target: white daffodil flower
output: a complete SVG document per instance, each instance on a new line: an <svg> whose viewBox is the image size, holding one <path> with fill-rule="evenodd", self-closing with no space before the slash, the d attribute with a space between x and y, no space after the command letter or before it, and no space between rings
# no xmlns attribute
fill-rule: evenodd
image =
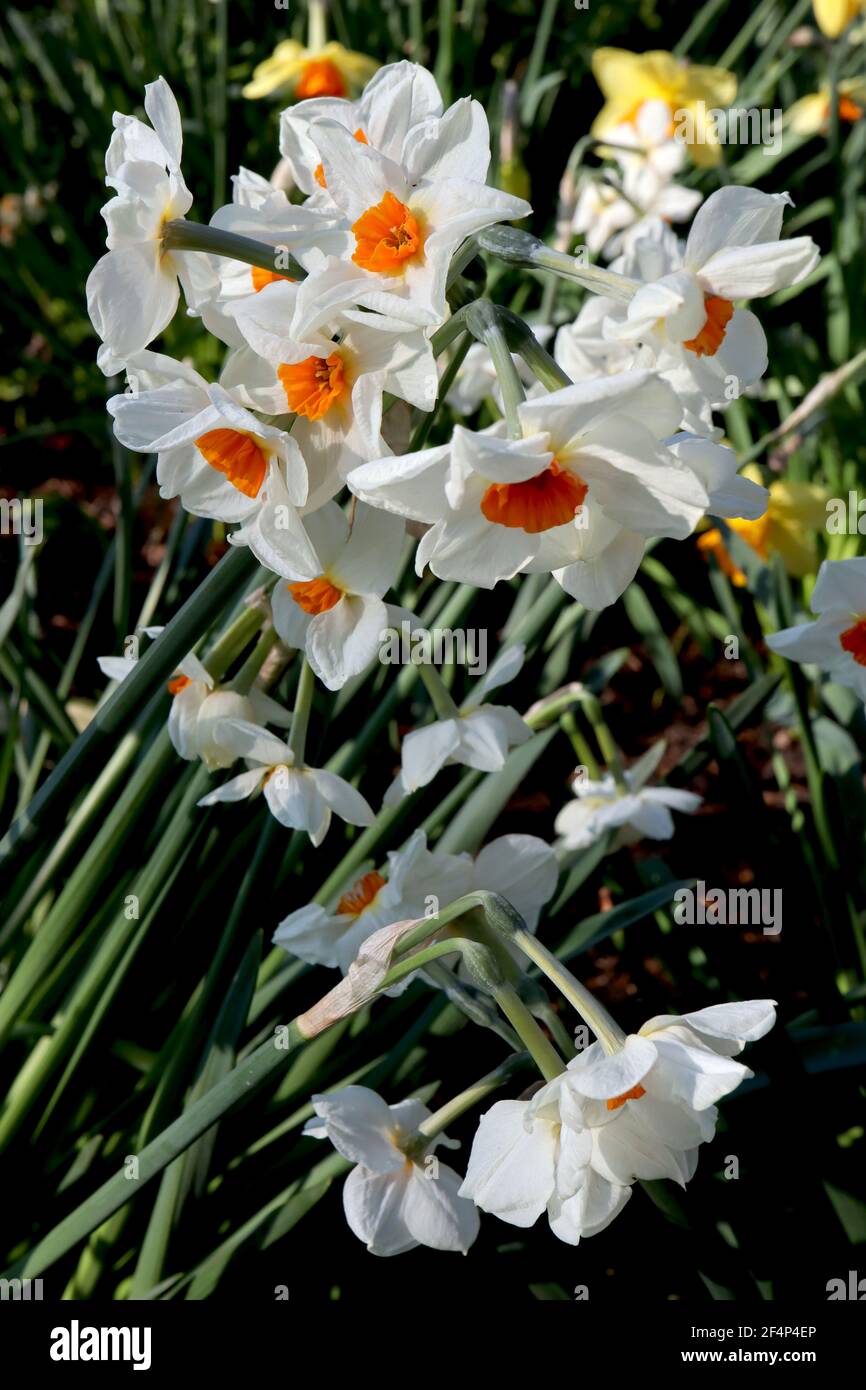
<svg viewBox="0 0 866 1390"><path fill-rule="evenodd" d="M649 371L637 371L568 386L518 406L522 439L504 438L504 424L479 434L456 425L450 444L364 464L349 473L349 488L365 501L432 526L420 541L415 562L419 574L427 563L436 576L489 588L519 572L551 572L567 592L590 608L603 608L618 598L638 570L647 536L686 537L707 509L709 496L696 474L658 441L676 430L682 411L673 390Z"/></svg>
<svg viewBox="0 0 866 1390"><path fill-rule="evenodd" d="M157 452L157 477L162 498L180 496L183 506L194 515L232 522L246 520L261 507L268 483L277 473L294 508L307 501L308 482L306 465L297 443L285 432L264 423L241 406L221 385L207 383L191 366L161 354L141 352L128 363L129 391L110 398L106 406L114 421L114 432L121 444L140 453Z"/></svg>
<svg viewBox="0 0 866 1390"><path fill-rule="evenodd" d="M702 194L674 183L648 163L636 161L625 165L621 173L609 170L602 179L595 175L584 175L580 182L571 230L577 235L582 235L591 254L602 253L608 260L631 246L650 218L658 217L670 222L684 222L690 218L702 201Z"/></svg>
<svg viewBox="0 0 866 1390"><path fill-rule="evenodd" d="M292 955L310 963L339 968L345 974L363 942L378 929L393 922L425 917L431 909L440 910L472 890L497 891L509 900L532 932L536 929L541 910L554 893L559 872L553 848L536 836L521 834L504 835L486 845L475 858L465 853L457 855L428 850L425 831L417 829L400 850L389 852L383 871L367 870L340 897L332 913L317 904L310 904L292 913L281 922L272 940Z"/></svg>
<svg viewBox="0 0 866 1390"><path fill-rule="evenodd" d="M682 169L688 158L685 143L676 137L669 102L657 99L649 99L642 102L630 120L608 128L604 138L612 143L610 147L599 147L599 154L613 159L624 169L648 167L661 179L670 180Z"/></svg>
<svg viewBox="0 0 866 1390"><path fill-rule="evenodd" d="M641 838L664 840L672 838L675 828L671 810L694 815L703 801L698 795L675 788L645 786L664 754L664 741L660 740L630 769L624 773L625 787L620 787L610 773L597 780L590 780L581 776L575 777L571 788L576 800L566 804L557 815L555 825L562 849L569 851L587 848L611 829L620 829L619 844L632 843Z"/></svg>
<svg viewBox="0 0 866 1390"><path fill-rule="evenodd" d="M454 716L437 720L412 731L403 740L401 750L401 768L382 801L385 807L396 805L408 794L429 784L444 766L458 764L486 772L498 771L503 767L510 749L527 741L533 732L514 708L497 705L482 705L486 695L515 678L523 663L525 650L521 643L502 652Z"/></svg>
<svg viewBox="0 0 866 1390"><path fill-rule="evenodd" d="M309 272L324 268L328 255L337 255L345 240L345 227L341 218L310 206L290 204L285 192L243 166L232 178L233 202L218 209L211 219L212 227L250 238L273 247L285 258L290 255ZM234 319L227 311L236 300L254 295L271 283L292 280L288 272L255 266L223 256L208 256L214 272L214 280L210 295L197 307L205 326L230 347L242 347L245 341Z"/></svg>
<svg viewBox="0 0 866 1390"><path fill-rule="evenodd" d="M530 204L484 184L490 157L488 123L482 107L475 101L461 98L440 117L431 117L407 132L399 162L358 141L351 132L332 119L317 121L307 129L321 157L328 193L349 224L339 270L329 283L329 293L345 305L360 305L418 325L437 326L447 317L446 280L452 257L465 238L496 222L519 219L530 214Z"/></svg>
<svg viewBox="0 0 866 1390"><path fill-rule="evenodd" d="M592 1167L593 1146L591 1132L584 1123L578 1098L557 1079L541 1089L530 1101L500 1100L480 1117L460 1195L471 1198L479 1208L517 1227L530 1228L545 1211L553 1234L568 1244L577 1245L580 1239L602 1232L623 1208L631 1193L629 1184L609 1181Z"/></svg>
<svg viewBox="0 0 866 1390"><path fill-rule="evenodd" d="M627 1037L620 1049L610 1056L597 1041L570 1062L566 1072L550 1085L571 1093L592 1138L592 1168L612 1184L669 1177L683 1186L695 1174L699 1145L713 1139L717 1118L716 1103L754 1073L732 1058L748 1043L764 1036L775 1023L774 1001L757 1000L713 1006L681 1016L656 1016L643 1025L638 1034Z"/></svg>
<svg viewBox="0 0 866 1390"><path fill-rule="evenodd" d="M227 308L248 347L230 356L221 380L249 407L276 414L293 413L296 417L292 432L318 485L314 497L326 501L340 489L350 468L388 451L382 437L383 391L426 411L434 409L439 379L429 340L420 329L411 329L402 321L359 310L330 311L327 296L330 271L296 284L271 284L259 293L236 301Z"/></svg>
<svg viewBox="0 0 866 1390"><path fill-rule="evenodd" d="M357 101L336 97L309 98L282 111L280 122L280 151L298 188L310 197L307 206L333 207L313 127L323 120L336 122L348 131L356 141L371 146L390 159L400 163L408 134L426 122L439 120L443 112L442 98L433 75L419 65L404 60L380 68L369 81Z"/></svg>
<svg viewBox="0 0 866 1390"><path fill-rule="evenodd" d="M193 201L181 174L182 130L178 105L164 77L145 86L145 107L150 127L132 116L114 113L114 131L106 155L106 183L116 194L101 210L108 227L107 252L91 271L86 288L88 312L105 349L99 361L107 375L119 370L123 362L157 337L173 318L179 299L178 279L182 284L188 305L193 309L211 290L213 275L208 261L196 253L165 253L162 243L165 222L185 217Z"/></svg>
<svg viewBox="0 0 866 1390"><path fill-rule="evenodd" d="M855 557L840 561L823 561L810 601L816 620L784 629L765 638L769 648L787 660L816 666L828 674L832 681L854 689L860 699L866 700L866 557Z"/></svg>
<svg viewBox="0 0 866 1390"><path fill-rule="evenodd" d="M292 715L264 692L254 687L245 695L218 686L202 662L192 652L181 663L177 673L167 684L173 700L168 723L169 736L176 752L184 760L194 760L200 756L209 772L230 767L238 756L233 747L223 741L223 724L226 719L233 718L255 724L272 723L279 727L289 727Z"/></svg>
<svg viewBox="0 0 866 1390"><path fill-rule="evenodd" d="M731 359L724 353L700 357L679 344L664 341L657 335L649 334L635 341L626 332L627 302L594 295L585 302L574 324L559 331L554 351L557 361L574 380L584 380L601 375L650 368L674 390L681 407L680 428L692 434L719 439L722 433L713 422L713 410L724 409L766 370L766 359L759 363L760 372L747 378L741 364L739 374L733 374ZM624 251L611 265L612 271L642 283L654 281L682 268L683 245L666 222L659 218L646 217Z"/></svg>
<svg viewBox="0 0 866 1390"><path fill-rule="evenodd" d="M460 1194L461 1176L438 1160L433 1152L438 1145L459 1146L441 1134L430 1141L418 1134L418 1126L432 1114L423 1103L413 1098L390 1106L375 1092L352 1084L332 1093L312 1096L317 1118L308 1121L303 1132L312 1137L329 1139L339 1153L355 1165L343 1187L343 1207L349 1227L373 1255L392 1256L421 1245L437 1250L466 1253L478 1235L479 1219L475 1205Z"/></svg>
<svg viewBox="0 0 866 1390"><path fill-rule="evenodd" d="M330 502L304 519L304 527L316 557L312 566L306 553L296 554L289 541L282 553L279 574L289 582L278 582L272 596L273 623L280 638L287 646L304 651L315 674L330 691L340 689L350 678L366 670L380 650L383 632L389 625L389 614L382 597L396 580L405 532L400 519L357 503L351 525L338 504Z"/></svg>
<svg viewBox="0 0 866 1390"><path fill-rule="evenodd" d="M715 358L720 369L746 385L760 378L766 368L766 339L758 319L749 310L735 309L734 301L763 297L800 282L814 269L819 257L818 247L809 236L780 240L784 208L793 204L788 194L766 194L751 188L728 186L713 193L696 214L683 251L682 267L654 277L640 287L627 305L624 320L611 330L611 335L628 340L656 339L664 345L673 345L699 359Z"/></svg>
<svg viewBox="0 0 866 1390"><path fill-rule="evenodd" d="M553 1233L570 1244L604 1229L623 1207L636 1180L671 1178L682 1186L695 1174L699 1145L713 1138L718 1114L715 1103L753 1073L732 1058L749 1042L764 1036L775 1023L774 1001L758 1000L709 1007L683 1016L654 1017L610 1055L596 1042L577 1056L562 1074L546 1084L528 1101L499 1101L480 1119L461 1192L483 1209L516 1226L530 1227L546 1209Z"/></svg>
<svg viewBox="0 0 866 1390"><path fill-rule="evenodd" d="M339 969L345 974L364 941L382 927L397 921L424 918L433 900L441 908L468 892L472 881L472 862L470 856L445 854L428 850L425 831L418 829L400 850L389 852L383 871L367 870L341 895L332 912L313 902L291 913L280 923L272 940L292 955L309 963Z"/></svg>
<svg viewBox="0 0 866 1390"><path fill-rule="evenodd" d="M293 752L286 743L257 725L230 717L223 720L217 732L221 746L246 760L248 770L224 783L200 799L197 805L204 806L246 799L261 791L274 818L285 827L306 832L315 848L321 844L330 826L333 812L350 825L369 826L375 815L364 797L345 780L330 772L296 763Z"/></svg>

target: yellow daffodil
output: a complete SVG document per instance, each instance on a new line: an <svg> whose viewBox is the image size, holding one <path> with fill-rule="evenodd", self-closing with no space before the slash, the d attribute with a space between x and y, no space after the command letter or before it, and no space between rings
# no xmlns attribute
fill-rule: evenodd
<svg viewBox="0 0 866 1390"><path fill-rule="evenodd" d="M831 87L827 85L821 87L818 92L810 94L795 102L786 115L785 124L793 133L809 136L828 132L831 110ZM861 118L866 110L866 78L852 78L839 83L837 90L838 113L840 121L852 123Z"/></svg>
<svg viewBox="0 0 866 1390"><path fill-rule="evenodd" d="M695 139L686 143L693 162L699 165L718 164L720 151L712 122L706 123L708 111L728 108L736 97L737 80L734 74L722 68L693 65L665 51L655 51L639 54L620 49L603 47L593 54L592 71L605 98L605 104L591 128L594 136L602 136L625 123L634 123L643 105L650 101L662 101L668 105L671 115L671 135L675 132L675 115L687 112Z"/></svg>
<svg viewBox="0 0 866 1390"><path fill-rule="evenodd" d="M320 47L306 47L296 40L285 40L278 44L271 56L256 67L251 80L243 89L243 96L254 99L288 91L298 100L324 96L349 97L362 88L379 66L376 60L366 55L348 50L336 42L329 42Z"/></svg>
<svg viewBox="0 0 866 1390"><path fill-rule="evenodd" d="M866 12L866 0L813 0L815 19L822 32L831 39L837 38L860 13Z"/></svg>
<svg viewBox="0 0 866 1390"><path fill-rule="evenodd" d="M781 555L787 572L797 578L815 571L818 558L814 531L822 527L826 519L826 490L819 486L791 481L777 480L769 485L769 503L766 513L755 521L738 518L726 519L726 525L757 553L765 562L775 551ZM715 527L702 533L696 541L700 550L712 554L721 568L735 586L744 587L747 583L747 577L735 562L727 549L722 532ZM761 470L753 466L742 469L741 476L760 484Z"/></svg>

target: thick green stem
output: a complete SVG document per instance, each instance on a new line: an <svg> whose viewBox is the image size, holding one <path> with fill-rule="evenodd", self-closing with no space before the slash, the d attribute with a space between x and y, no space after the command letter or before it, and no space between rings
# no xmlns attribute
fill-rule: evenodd
<svg viewBox="0 0 866 1390"><path fill-rule="evenodd" d="M621 1050L626 1036L600 1003L546 948L527 932L521 932L515 942L520 948L539 968L575 1009L596 1036L606 1052L612 1054Z"/></svg>
<svg viewBox="0 0 866 1390"><path fill-rule="evenodd" d="M511 984L505 982L494 991L495 1000L523 1043L546 1080L551 1080L565 1071L565 1064Z"/></svg>
<svg viewBox="0 0 866 1390"><path fill-rule="evenodd" d="M289 254L286 243L271 244L214 227L182 219L165 223L163 234L163 247L166 252L199 251L232 259L295 279L304 279L306 272Z"/></svg>
<svg viewBox="0 0 866 1390"><path fill-rule="evenodd" d="M477 240L481 249L502 259L513 265L552 271L576 282L595 293L626 302L630 301L640 286L640 282L614 272L583 264L581 260L551 248L537 238L516 228L496 226L477 233Z"/></svg>

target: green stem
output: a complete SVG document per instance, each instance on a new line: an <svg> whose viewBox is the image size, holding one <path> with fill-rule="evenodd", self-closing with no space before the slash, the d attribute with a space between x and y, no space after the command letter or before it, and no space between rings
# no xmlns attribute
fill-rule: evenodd
<svg viewBox="0 0 866 1390"><path fill-rule="evenodd" d="M587 740L582 733L574 712L570 710L560 717L560 725L571 743L577 757L579 765L586 766L591 780L596 781L600 779L600 769L598 764Z"/></svg>
<svg viewBox="0 0 866 1390"><path fill-rule="evenodd" d="M315 687L315 676L308 662L304 656L302 663L289 738L289 746L294 756L295 765L300 767L304 762L306 740Z"/></svg>
<svg viewBox="0 0 866 1390"><path fill-rule="evenodd" d="M521 439L522 433L519 416L519 407L525 398L525 392L514 364L496 306L487 300L477 300L466 307L466 323L472 335L486 346L492 358L503 400L504 413L509 435L514 439Z"/></svg>
<svg viewBox="0 0 866 1390"><path fill-rule="evenodd" d="M520 939L515 941L520 948L539 968L574 1008L596 1036L604 1049L610 1055L621 1050L626 1036L597 999L534 937L526 931L520 933Z"/></svg>
<svg viewBox="0 0 866 1390"><path fill-rule="evenodd" d="M268 655L279 639L274 628L270 625L262 634L253 650L230 684L231 690L242 695L248 694L254 683Z"/></svg>
<svg viewBox="0 0 866 1390"><path fill-rule="evenodd" d="M494 991L494 998L505 1016L523 1043L546 1080L551 1081L565 1070L565 1064L511 984L505 982Z"/></svg>
<svg viewBox="0 0 866 1390"><path fill-rule="evenodd" d="M197 1101L137 1154L137 1179L131 1182L124 1169L119 1171L56 1226L7 1272L7 1277L34 1277L60 1259L141 1191L143 1187L221 1119L249 1101L266 1082L280 1071L305 1041L294 1019L286 1028L279 1046L275 1037L268 1040Z"/></svg>
<svg viewBox="0 0 866 1390"><path fill-rule="evenodd" d="M513 345L537 379L551 392L573 384L570 378L559 365L553 356L546 351L530 331L527 325L522 325L526 330Z"/></svg>
<svg viewBox="0 0 866 1390"><path fill-rule="evenodd" d="M603 757L616 782L617 787L623 790L628 790L620 753L613 739L602 712L600 703L595 696L587 694L582 702L585 713L591 725Z"/></svg>
<svg viewBox="0 0 866 1390"><path fill-rule="evenodd" d="M630 301L640 287L640 282L612 271L586 265L573 257L551 248L532 235L511 227L496 226L477 233L477 241L481 249L502 259L513 265L552 271L576 282L595 293L626 302Z"/></svg>
<svg viewBox="0 0 866 1390"><path fill-rule="evenodd" d="M286 257L285 243L273 245L214 227L179 218L165 224L163 234L163 247L166 252L200 251L226 257L297 279L304 279L306 272L291 256Z"/></svg>
<svg viewBox="0 0 866 1390"><path fill-rule="evenodd" d="M438 720L448 720L460 717L460 711L444 684L436 668L428 663L418 663L419 674L431 700Z"/></svg>

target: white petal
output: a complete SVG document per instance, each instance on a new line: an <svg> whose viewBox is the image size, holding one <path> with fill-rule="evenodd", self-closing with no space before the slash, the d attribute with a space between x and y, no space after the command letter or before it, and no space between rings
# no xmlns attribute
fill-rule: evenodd
<svg viewBox="0 0 866 1390"><path fill-rule="evenodd" d="M316 1114L325 1120L329 1137L334 1146L344 1157L373 1171L383 1173L399 1171L406 1161L389 1136L393 1127L391 1111L385 1100L369 1088L358 1085L349 1085L327 1094L314 1094L311 1098Z"/></svg>
<svg viewBox="0 0 866 1390"><path fill-rule="evenodd" d="M588 609L596 611L611 605L619 598L634 578L642 561L646 545L646 537L634 531L623 529L598 555L552 571L554 577L565 591Z"/></svg>
<svg viewBox="0 0 866 1390"><path fill-rule="evenodd" d="M614 1099L631 1090L643 1080L656 1061L656 1050L652 1042L637 1035L630 1035L626 1040L622 1049L612 1055L597 1054L591 1057L584 1053L577 1056L568 1066L568 1078L580 1093L592 1099Z"/></svg>
<svg viewBox="0 0 866 1390"><path fill-rule="evenodd" d="M88 278L86 288L88 311L97 332L112 353L124 360L144 348L162 332L174 316L179 298L177 278L172 272L161 267L157 242L145 242L110 251L97 262Z"/></svg>
<svg viewBox="0 0 866 1390"><path fill-rule="evenodd" d="M813 270L820 256L816 243L810 237L799 237L777 242L751 245L747 247L731 247L718 252L701 267L701 281L709 292L727 299L749 299L768 295L799 282Z"/></svg>
<svg viewBox="0 0 866 1390"><path fill-rule="evenodd" d="M403 1218L410 1234L420 1244L436 1250L466 1252L476 1239L480 1225L478 1210L473 1202L460 1194L462 1178L447 1165L438 1162L435 1167L425 1168L413 1163L403 1205Z"/></svg>
<svg viewBox="0 0 866 1390"><path fill-rule="evenodd" d="M409 1232L405 1222L403 1209L410 1176L408 1165L404 1165L397 1173L376 1173L358 1165L348 1176L343 1189L343 1206L348 1225L354 1234L364 1242L369 1252L381 1256L393 1256L415 1247L418 1243Z"/></svg>
<svg viewBox="0 0 866 1390"><path fill-rule="evenodd" d="M313 782L319 794L327 805L342 819L350 824L358 826L370 826L375 818L371 807L363 796L345 780L333 773L320 769L307 769L306 774Z"/></svg>
<svg viewBox="0 0 866 1390"><path fill-rule="evenodd" d="M696 215L686 244L685 261L688 266L699 270L715 254L733 246L745 247L756 243L777 241L780 235L785 206L794 206L788 193L766 194L758 190L731 185L717 191L710 196Z"/></svg>
<svg viewBox="0 0 866 1390"><path fill-rule="evenodd" d="M347 483L354 494L378 508L420 521L434 522L446 509L445 484L449 466L450 444L396 457L389 456L357 466L347 475Z"/></svg>
<svg viewBox="0 0 866 1390"><path fill-rule="evenodd" d="M394 583L405 537L405 528L401 519L360 502L356 507L352 529L343 551L329 567L335 581L349 593L382 596Z"/></svg>
<svg viewBox="0 0 866 1390"><path fill-rule="evenodd" d="M519 1227L531 1227L545 1209L554 1189L554 1171L556 1148L556 1132L553 1125L538 1120L528 1131L525 1124L526 1102L506 1100L495 1103L482 1117L474 1138L461 1194L471 1198L477 1206Z"/></svg>
<svg viewBox="0 0 866 1390"><path fill-rule="evenodd" d="M775 1001L762 999L714 1005L686 1014L679 1018L669 1018L663 1022L686 1023L691 1028L710 1039L718 1038L738 1041L740 1049L746 1042L757 1040L770 1031L776 1022ZM657 1030L663 1020L653 1019L643 1026L640 1033L649 1034Z"/></svg>
<svg viewBox="0 0 866 1390"><path fill-rule="evenodd" d="M460 721L454 719L440 720L411 732L404 738L401 749L402 777L406 791L412 791L428 784L458 749L461 741Z"/></svg>
<svg viewBox="0 0 866 1390"><path fill-rule="evenodd" d="M555 890L558 876L558 866L556 856L550 845L538 837L525 834L506 834L486 845L476 857L474 878L476 887L499 892L513 905L523 918L530 931L535 929L542 906L551 898Z"/></svg>
<svg viewBox="0 0 866 1390"><path fill-rule="evenodd" d="M260 786L262 779L262 770L257 768L246 771L224 783L205 795L196 804L200 806L208 806L223 802L231 802L245 799L251 796Z"/></svg>
<svg viewBox="0 0 866 1390"><path fill-rule="evenodd" d="M866 557L857 557L841 561L824 561L821 565L811 599L811 608L818 615L829 612L866 613Z"/></svg>

